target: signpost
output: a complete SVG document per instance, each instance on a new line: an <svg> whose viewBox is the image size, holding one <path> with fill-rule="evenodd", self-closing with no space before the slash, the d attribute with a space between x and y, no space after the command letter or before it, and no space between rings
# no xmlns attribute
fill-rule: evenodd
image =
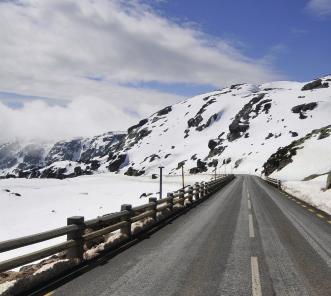
<svg viewBox="0 0 331 296"><path fill-rule="evenodd" d="M162 199L162 169L165 167L161 166L159 167L160 171L160 188L159 195L160 193L159 198Z"/></svg>

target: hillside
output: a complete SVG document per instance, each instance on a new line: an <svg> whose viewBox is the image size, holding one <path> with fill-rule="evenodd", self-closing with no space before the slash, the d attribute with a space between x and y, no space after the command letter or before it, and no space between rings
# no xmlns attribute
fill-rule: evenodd
<svg viewBox="0 0 331 296"><path fill-rule="evenodd" d="M129 128L126 135L115 135L111 133L91 139L77 139L34 148L32 153L25 153L32 147L13 143L0 146L0 170L2 176L39 177L49 177L62 178L85 174L105 172L116 172L133 176L156 173L160 165L165 166L165 174L179 174L179 167L183 164L186 172L195 173L213 171L217 162L219 171L226 172L273 175L285 179L303 179L313 174L322 174L331 171L331 162L327 152L331 150L330 132L328 127L331 123L331 75L308 83L280 81L258 85L246 84L236 85L217 91L197 96L165 108Z"/></svg>

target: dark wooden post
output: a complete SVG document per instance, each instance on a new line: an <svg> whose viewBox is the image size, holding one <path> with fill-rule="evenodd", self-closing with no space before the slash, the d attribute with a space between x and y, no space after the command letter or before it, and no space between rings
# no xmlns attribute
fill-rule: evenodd
<svg viewBox="0 0 331 296"><path fill-rule="evenodd" d="M152 217L156 222L157 216L157 198L152 197L150 198L149 199L149 203L152 203L152 207L151 207L154 212Z"/></svg>
<svg viewBox="0 0 331 296"><path fill-rule="evenodd" d="M167 196L167 198L169 198L168 204L168 208L172 211L173 211L173 200L174 198L173 193L168 193Z"/></svg>
<svg viewBox="0 0 331 296"><path fill-rule="evenodd" d="M132 209L132 205L130 204L122 204L121 207L121 211L128 211L128 215L121 220L124 221L128 222L129 223L125 226L121 228L121 233L129 238L131 235L131 223Z"/></svg>
<svg viewBox="0 0 331 296"><path fill-rule="evenodd" d="M180 205L184 206L185 198L184 200L185 193L185 189L180 189L179 191Z"/></svg>
<svg viewBox="0 0 331 296"><path fill-rule="evenodd" d="M83 216L74 216L67 218L67 225L76 225L80 228L76 231L68 234L67 236L67 240L75 240L76 244L75 246L67 250L67 257L70 259L77 258L80 260L84 259L83 258L84 250L83 246L84 246L83 234L85 229L84 218Z"/></svg>
<svg viewBox="0 0 331 296"><path fill-rule="evenodd" d="M197 181L195 184L195 200L199 200L200 196L200 185Z"/></svg>
<svg viewBox="0 0 331 296"><path fill-rule="evenodd" d="M193 201L193 186L189 186L188 193L188 198L191 204Z"/></svg>

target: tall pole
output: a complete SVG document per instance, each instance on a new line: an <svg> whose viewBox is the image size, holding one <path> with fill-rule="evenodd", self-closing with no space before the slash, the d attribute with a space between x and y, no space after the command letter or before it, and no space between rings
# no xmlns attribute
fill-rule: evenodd
<svg viewBox="0 0 331 296"><path fill-rule="evenodd" d="M181 166L182 172L182 187L184 188L185 187L184 178L184 165Z"/></svg>
<svg viewBox="0 0 331 296"><path fill-rule="evenodd" d="M215 171L214 169L215 173L215 179L216 181L217 168L217 166L215 166Z"/></svg>
<svg viewBox="0 0 331 296"><path fill-rule="evenodd" d="M159 194L160 194L159 198L162 199L162 180L163 182L162 177L162 169L165 168L161 166L159 167L160 171L160 189Z"/></svg>

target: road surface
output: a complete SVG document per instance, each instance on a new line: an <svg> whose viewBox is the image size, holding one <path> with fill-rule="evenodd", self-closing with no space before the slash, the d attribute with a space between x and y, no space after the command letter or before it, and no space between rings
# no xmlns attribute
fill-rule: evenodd
<svg viewBox="0 0 331 296"><path fill-rule="evenodd" d="M95 295L138 296L199 295L203 296L216 295L295 295L302 296L306 295L331 296L331 221L296 202L258 178L249 176L240 176L212 197L151 235L150 237L127 249L107 262L79 276L53 291L54 295L88 296Z"/></svg>

